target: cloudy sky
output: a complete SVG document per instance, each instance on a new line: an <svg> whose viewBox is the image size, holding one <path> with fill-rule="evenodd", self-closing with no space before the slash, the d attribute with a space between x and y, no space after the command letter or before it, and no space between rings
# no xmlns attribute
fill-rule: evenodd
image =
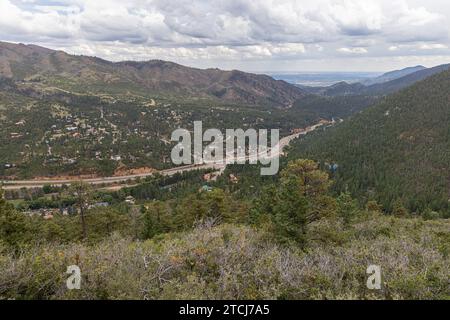
<svg viewBox="0 0 450 320"><path fill-rule="evenodd" d="M215 67L253 71L383 71L419 64L431 66L450 62L450 1L446 0L207 0L41 0L0 0L0 40L13 42L32 43L77 54L95 55L112 61L162 59L197 67Z"/></svg>

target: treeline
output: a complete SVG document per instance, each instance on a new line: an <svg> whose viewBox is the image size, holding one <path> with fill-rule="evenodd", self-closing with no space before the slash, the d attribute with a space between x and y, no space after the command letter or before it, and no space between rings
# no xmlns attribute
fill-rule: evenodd
<svg viewBox="0 0 450 320"><path fill-rule="evenodd" d="M51 218L45 219L39 214L28 216L17 210L3 199L0 203L0 242L13 250L32 245L36 245L43 242L51 242L64 243L80 241L94 242L118 232L124 237L130 236L136 239L145 240L163 233L189 230L197 224L210 219L216 223L233 222L244 222L248 208L245 203L234 200L229 193L217 188L210 191L196 192L180 199L173 199L165 201L153 200L140 205L128 205L122 202L106 207L99 207L88 209L89 204L99 200L89 197L90 192L89 185L84 185L83 200L81 204L76 195L72 195L71 201L67 197L58 204L63 202L67 205L75 206L80 213L80 206L86 206L84 216L85 221L81 221L82 217L78 214L63 215L59 213L53 214ZM87 230L86 235L82 234L85 226Z"/></svg>
<svg viewBox="0 0 450 320"><path fill-rule="evenodd" d="M331 189L333 182L325 171L320 170L318 164L309 160L297 160L287 164L278 178L261 182L252 179L252 188L245 190L249 183L244 179L240 191L236 184L229 181L219 180L208 185L201 181L197 181L199 173L193 172L167 177L158 176L153 177L133 188L126 188L118 192L110 193L95 191L87 184L77 183L50 199L41 198L27 203L26 210L45 208L66 208L70 206L76 214L65 215L53 212L51 218L46 220L38 212L30 217L19 211L3 199L1 203L1 240L13 248L19 248L30 243L39 243L43 241L53 241L65 243L78 240L96 241L115 232L141 240L149 239L161 234L189 230L197 224L208 221L214 224L227 223L247 224L270 231L277 243L294 243L301 247L305 246L305 238L308 231L308 226L320 220L332 217L341 219L345 225L349 225L369 212L383 213L383 207L373 199L361 205L346 192L334 197ZM400 217L411 217L409 211L397 203L392 210L393 215ZM426 219L436 219L440 216L428 211L423 213ZM136 196L131 204L127 204L124 200L131 195ZM176 190L176 185L181 181L187 184ZM160 192L151 193L155 190L165 190L165 195ZM235 174L243 179L245 174ZM174 194L167 186L175 188Z"/></svg>

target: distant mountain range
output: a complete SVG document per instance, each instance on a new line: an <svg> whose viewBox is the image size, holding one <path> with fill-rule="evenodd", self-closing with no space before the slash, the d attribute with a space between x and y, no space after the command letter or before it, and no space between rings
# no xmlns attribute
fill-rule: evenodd
<svg viewBox="0 0 450 320"><path fill-rule="evenodd" d="M231 71L225 71L217 69L199 69L187 67L175 63L158 60L152 60L144 62L125 61L115 63L93 57L71 55L61 51L52 50L34 45L14 44L0 41L0 76L17 80L33 81L74 91L95 91L121 93L132 92L142 94L179 96L186 98L206 98L250 105L269 104L278 107L289 107L297 100L305 96L305 91L284 81L278 81L268 76L253 74L235 70Z"/></svg>
<svg viewBox="0 0 450 320"><path fill-rule="evenodd" d="M423 66L416 66L414 67L410 67L399 70L391 71L383 74L383 75L373 78L362 81L360 82L366 86L368 86L379 83L382 83L394 80L425 69L427 68Z"/></svg>
<svg viewBox="0 0 450 320"><path fill-rule="evenodd" d="M384 74L378 77L361 82L354 83L340 82L327 87L313 87L299 86L304 90L310 93L326 96L362 95L385 95L396 92L417 82L433 75L449 69L450 68L450 64L446 64L430 68L426 68L422 66L418 66L390 72Z"/></svg>

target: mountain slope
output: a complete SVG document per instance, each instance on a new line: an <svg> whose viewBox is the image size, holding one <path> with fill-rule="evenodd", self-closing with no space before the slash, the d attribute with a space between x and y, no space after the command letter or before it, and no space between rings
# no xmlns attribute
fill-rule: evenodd
<svg viewBox="0 0 450 320"><path fill-rule="evenodd" d="M412 85L417 82L439 73L446 70L450 70L450 64L446 64L426 69L412 73L406 76L390 81L383 83L377 84L367 87L364 91L364 93L369 94L383 95L393 93L407 87Z"/></svg>
<svg viewBox="0 0 450 320"><path fill-rule="evenodd" d="M410 67L399 70L392 71L385 73L382 75L375 78L365 80L361 83L367 86L379 83L382 83L394 80L408 75L412 73L426 69L426 67L422 66L416 66L414 67Z"/></svg>
<svg viewBox="0 0 450 320"><path fill-rule="evenodd" d="M342 82L326 87L313 87L307 88L303 87L303 90L313 94L317 94L325 96L365 95L371 95L380 96L390 94L398 91L426 78L446 70L450 69L450 64L446 64L423 70L420 66L397 71L383 75L382 77L386 76L383 81L375 83L367 85L367 83L352 83ZM392 78L401 75L402 73L406 75L388 81L384 81L385 80L390 77ZM415 69L419 69L419 71L409 72Z"/></svg>
<svg viewBox="0 0 450 320"><path fill-rule="evenodd" d="M17 80L23 80L39 82L49 86L56 86L66 90L123 93L131 92L142 94L180 96L187 98L201 98L218 99L223 101L253 105L268 104L278 107L290 107L296 100L306 96L304 91L283 81L278 81L268 76L252 74L239 71L224 71L217 69L199 69L186 67L175 63L157 60L153 60L145 62L136 62L128 61L115 63L93 57L70 55L61 51L56 51L32 45L15 44L0 42L0 76Z"/></svg>
<svg viewBox="0 0 450 320"><path fill-rule="evenodd" d="M450 71L446 71L422 81L398 93L385 98L380 104L369 108L336 127L307 137L296 144L292 156L310 158L325 162L338 164L336 189L341 191L347 189L361 199L368 199L373 197L382 202L386 209L391 209L397 200L413 211L422 211L428 208L449 213L450 189Z"/></svg>
<svg viewBox="0 0 450 320"><path fill-rule="evenodd" d="M341 96L323 96L313 95L311 96L297 101L291 111L296 114L297 117L301 117L311 123L316 123L322 119L332 120L333 119L344 119L374 104L378 101L378 97L372 96L349 95Z"/></svg>

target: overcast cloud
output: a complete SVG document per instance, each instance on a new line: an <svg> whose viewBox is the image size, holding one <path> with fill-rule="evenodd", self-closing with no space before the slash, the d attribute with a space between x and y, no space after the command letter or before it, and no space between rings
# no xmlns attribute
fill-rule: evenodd
<svg viewBox="0 0 450 320"><path fill-rule="evenodd" d="M110 60L139 60L160 59L169 60L196 67L219 67L227 69L235 68L251 71L321 71L325 70L354 71L382 71L419 64L430 66L450 62L450 1L444 0L415 1L411 0L320 0L311 1L291 0L216 0L212 1L174 0L59 0L51 1L29 0L0 0L0 40L15 42L32 43L77 54L94 55Z"/></svg>

